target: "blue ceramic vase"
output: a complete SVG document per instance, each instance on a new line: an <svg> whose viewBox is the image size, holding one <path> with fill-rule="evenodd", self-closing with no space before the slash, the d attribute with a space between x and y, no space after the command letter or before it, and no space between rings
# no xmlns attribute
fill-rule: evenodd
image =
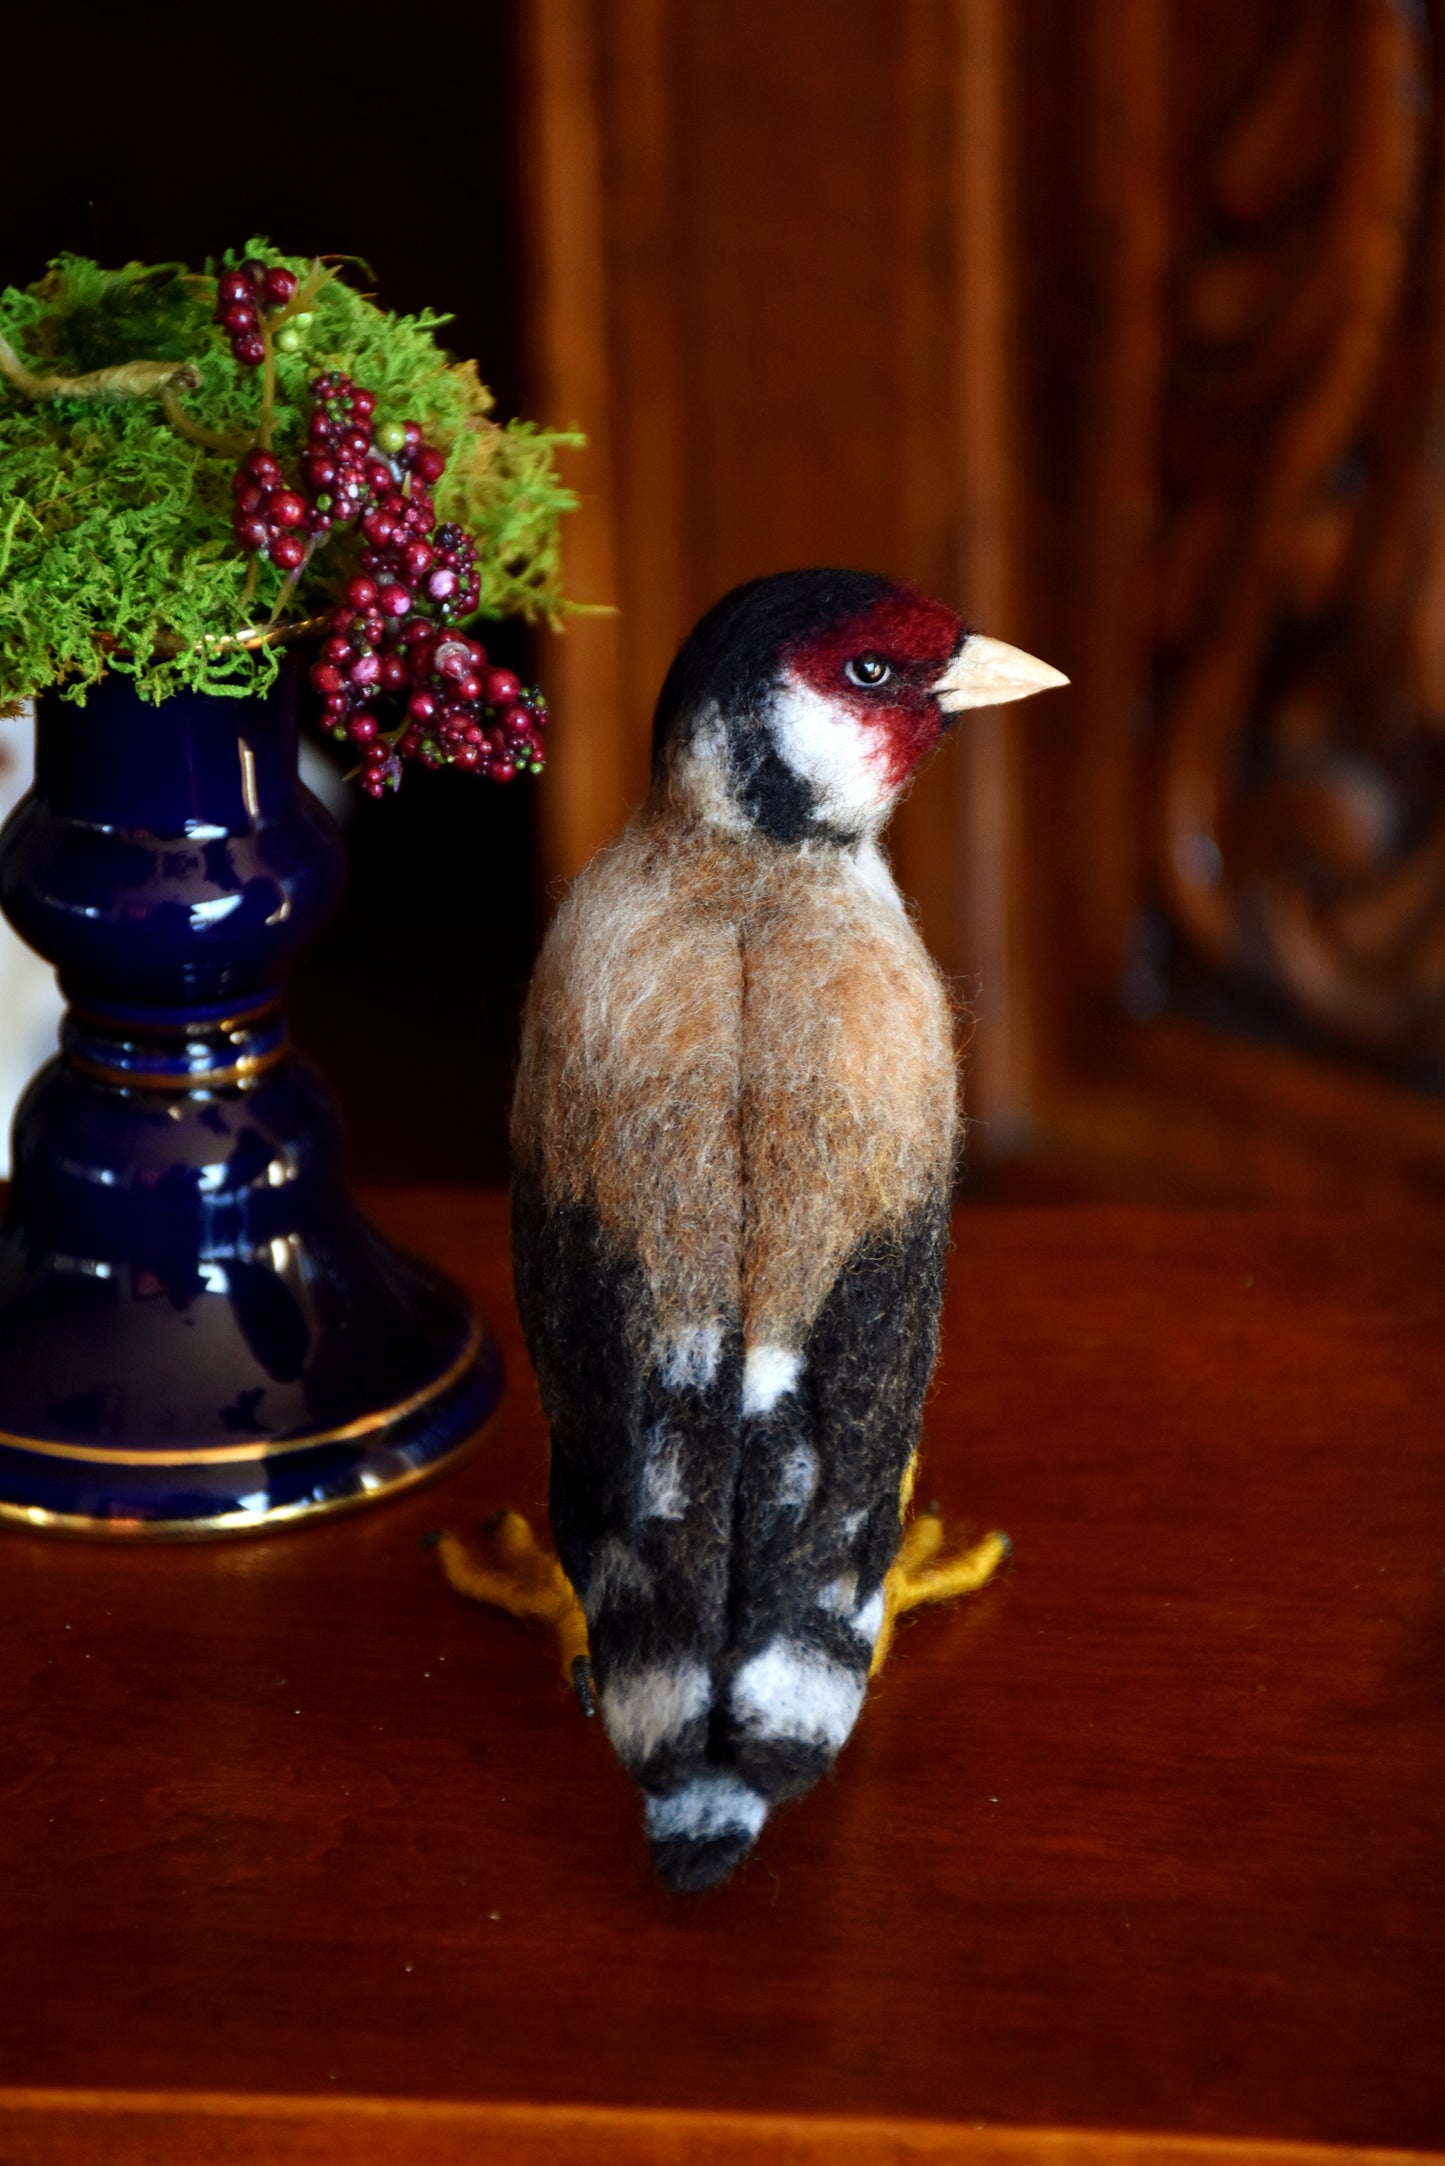
<svg viewBox="0 0 1445 2166"><path fill-rule="evenodd" d="M385 1242L349 1199L342 1176L340 1112L317 1070L289 1047L281 996L286 967L336 906L345 875L339 831L296 773L296 669L288 666L269 698L234 700L179 693L157 708L140 703L126 678L109 675L80 707L48 694L38 704L36 784L0 833L0 905L23 937L57 967L67 1005L59 1055L34 1078L16 1114L10 1205L0 1240L0 1517L41 1528L135 1536L195 1536L267 1529L389 1494L435 1469L472 1439L502 1388L499 1356L452 1282Z"/></svg>

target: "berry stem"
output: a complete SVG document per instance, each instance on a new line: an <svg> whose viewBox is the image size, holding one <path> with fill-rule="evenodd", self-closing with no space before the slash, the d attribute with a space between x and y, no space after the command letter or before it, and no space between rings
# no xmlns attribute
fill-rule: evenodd
<svg viewBox="0 0 1445 2166"><path fill-rule="evenodd" d="M306 554L301 561L283 580L268 620L267 629L275 625L291 599L300 580L304 575L317 545L314 537L307 545ZM252 559L253 572L257 567L259 559Z"/></svg>
<svg viewBox="0 0 1445 2166"><path fill-rule="evenodd" d="M319 259L314 259L305 278L285 306L269 315L269 327L274 332L296 316L311 311L320 292L337 274L323 266Z"/></svg>
<svg viewBox="0 0 1445 2166"><path fill-rule="evenodd" d="M267 452L271 450L274 413L276 378L275 349L270 325L264 314L259 317L259 327L264 347L262 398L261 412L254 442Z"/></svg>
<svg viewBox="0 0 1445 2166"><path fill-rule="evenodd" d="M203 448L216 451L234 458L244 456L251 443L227 437L194 421L184 412L172 384L167 382L160 390L160 402L168 422L175 432L185 439Z"/></svg>
<svg viewBox="0 0 1445 2166"><path fill-rule="evenodd" d="M324 269L318 260L291 298L279 311L259 311L258 326L264 349L261 414L254 442L268 452L272 447L276 385L276 357L275 334L291 317L309 310L320 288L336 274ZM293 578L286 583L283 594L295 585Z"/></svg>

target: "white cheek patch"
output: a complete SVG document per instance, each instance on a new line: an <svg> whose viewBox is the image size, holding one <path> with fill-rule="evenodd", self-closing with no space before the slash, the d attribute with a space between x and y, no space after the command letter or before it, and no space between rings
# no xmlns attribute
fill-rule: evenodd
<svg viewBox="0 0 1445 2166"><path fill-rule="evenodd" d="M799 1643L779 1638L748 1662L737 1674L731 1693L732 1712L754 1738L824 1746L836 1749L848 1738L862 1704L866 1686L863 1677Z"/></svg>
<svg viewBox="0 0 1445 2166"><path fill-rule="evenodd" d="M624 1761L645 1761L661 1745L677 1738L688 1726L707 1712L711 1695L709 1672L701 1663L684 1660L674 1665L658 1666L609 1679L598 1696L605 1729L615 1750Z"/></svg>
<svg viewBox="0 0 1445 2166"><path fill-rule="evenodd" d="M897 795L897 785L891 780L889 748L877 731L863 723L840 701L831 700L790 672L784 675L769 715L774 739L783 762L813 789L822 818L846 830L867 829L878 825Z"/></svg>
<svg viewBox="0 0 1445 2166"><path fill-rule="evenodd" d="M741 1411L744 1417L768 1413L784 1395L794 1389L802 1370L803 1360L801 1353L778 1345L763 1344L747 1349L743 1369Z"/></svg>
<svg viewBox="0 0 1445 2166"><path fill-rule="evenodd" d="M686 1328L678 1332L666 1349L661 1366L662 1379L667 1389L703 1388L710 1384L716 1372L722 1344L722 1328L717 1322Z"/></svg>
<svg viewBox="0 0 1445 2166"><path fill-rule="evenodd" d="M773 1497L773 1504L780 1510L800 1512L811 1502L818 1479L818 1457L812 1446L800 1441L783 1456Z"/></svg>
<svg viewBox="0 0 1445 2166"><path fill-rule="evenodd" d="M701 1776L669 1796L647 1799L646 1824L649 1837L655 1842L680 1839L700 1841L742 1834L755 1838L766 1820L768 1808L762 1797L736 1777L721 1774Z"/></svg>
<svg viewBox="0 0 1445 2166"><path fill-rule="evenodd" d="M686 1490L682 1478L680 1445L660 1423L648 1435L645 1441L640 1486L640 1512L642 1518L676 1521L684 1517L687 1504Z"/></svg>
<svg viewBox="0 0 1445 2166"><path fill-rule="evenodd" d="M818 1607L834 1615L849 1616L856 1604L857 1592L856 1575L849 1571L823 1588L816 1598Z"/></svg>

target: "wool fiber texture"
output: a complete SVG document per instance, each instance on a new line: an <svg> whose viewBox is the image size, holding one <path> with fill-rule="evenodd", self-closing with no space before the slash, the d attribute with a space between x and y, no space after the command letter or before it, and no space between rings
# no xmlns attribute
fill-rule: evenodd
<svg viewBox="0 0 1445 2166"><path fill-rule="evenodd" d="M789 575L834 583L809 614L796 590L767 595L766 621L741 659L713 611L663 687L654 785L645 805L579 878L550 929L528 999L512 1124L516 1287L552 1438L551 1508L557 1551L586 1611L598 1704L613 1747L645 1793L654 1861L673 1886L706 1887L725 1875L755 1840L769 1809L824 1775L856 1722L884 1612L883 1582L899 1546L900 1497L936 1352L957 1126L955 1049L950 999L905 910L875 840L906 765L896 746L939 733L917 696L876 763L841 772L845 734L819 739L818 694L788 664L800 640L847 609L873 608L872 639L908 615L897 589L850 574ZM935 671L965 634L946 611L930 619Z"/></svg>

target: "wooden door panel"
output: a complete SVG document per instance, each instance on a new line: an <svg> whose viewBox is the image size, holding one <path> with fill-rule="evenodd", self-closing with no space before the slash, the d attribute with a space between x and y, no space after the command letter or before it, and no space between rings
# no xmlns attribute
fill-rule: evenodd
<svg viewBox="0 0 1445 2166"><path fill-rule="evenodd" d="M575 621L549 665L560 713L545 846L553 873L572 872L645 789L650 702L674 646L698 612L734 581L795 562L855 562L916 579L1070 671L1070 693L969 719L898 817L894 853L930 941L976 1014L968 1077L977 1157L1032 1150L1109 1184L1248 1194L1323 1186L1366 1111L1381 1179L1445 1181L1445 610L1442 160L1433 17L1383 0L1016 0L528 0L522 46L532 165L534 405L590 432L572 585L618 614Z"/></svg>

